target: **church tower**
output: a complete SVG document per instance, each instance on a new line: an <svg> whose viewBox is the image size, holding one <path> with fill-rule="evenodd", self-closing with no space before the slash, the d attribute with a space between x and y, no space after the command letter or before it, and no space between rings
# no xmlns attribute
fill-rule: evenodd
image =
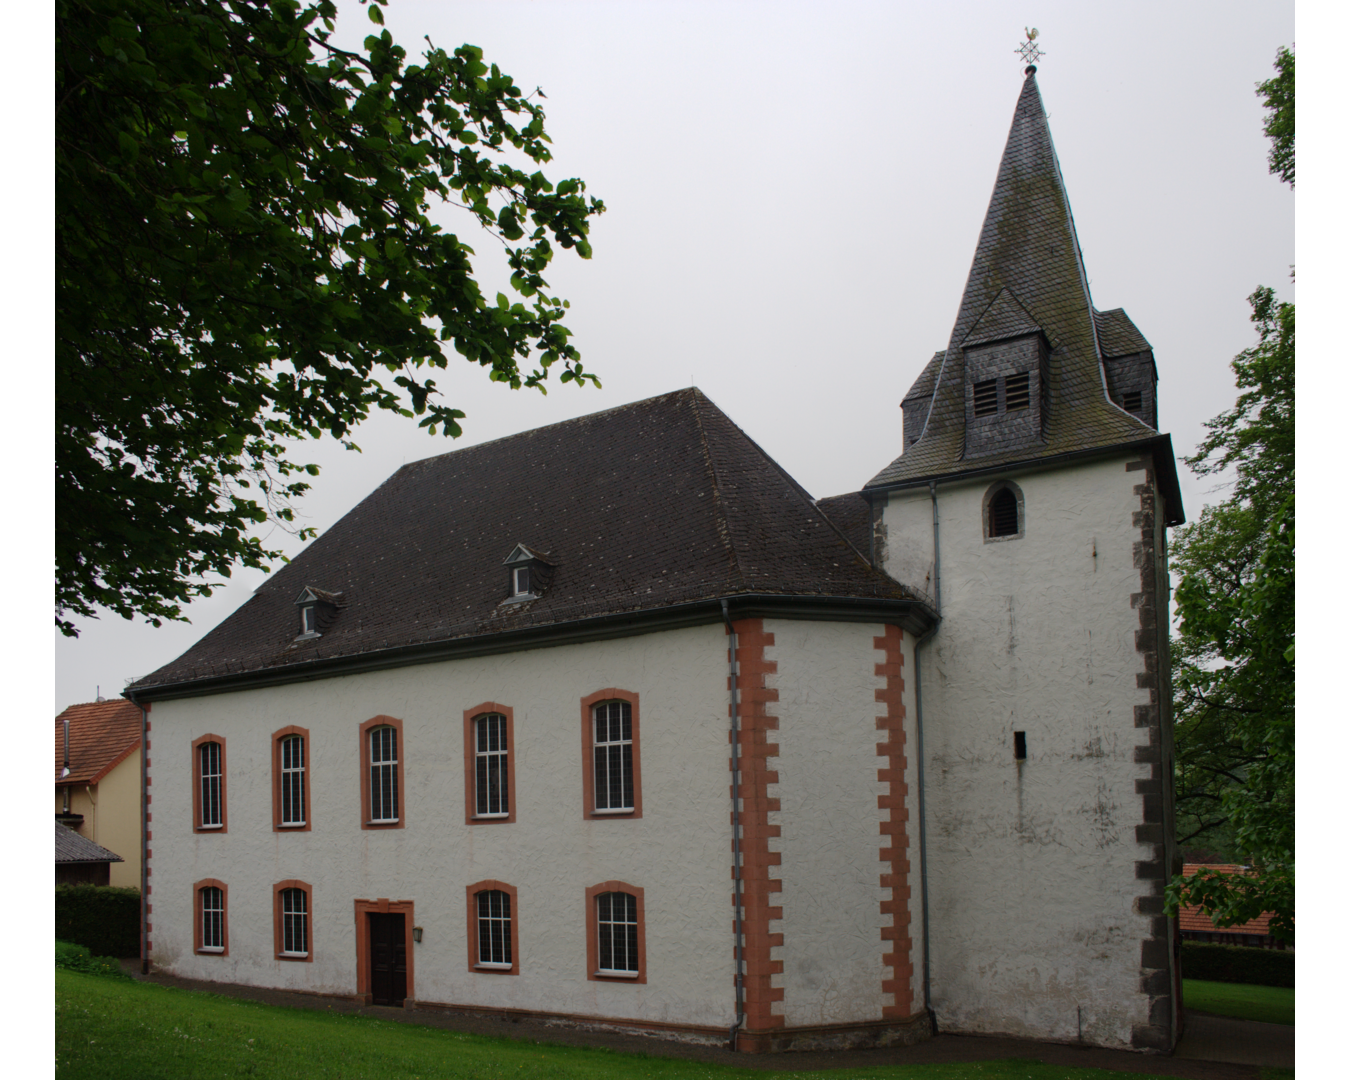
<svg viewBox="0 0 1350 1080"><path fill-rule="evenodd" d="M1151 346L1121 308L1100 312L1092 304L1071 211L1035 77L1028 68L949 344L929 361L903 401L903 453L863 489L872 504L874 553L890 575L930 594L941 623L915 650L922 802L910 877L915 909L923 904L923 982L940 1030L1005 1034L1156 1051L1170 1051L1178 1034L1177 935L1162 906L1174 854L1166 528L1184 521L1170 437L1157 431L1156 371Z"/></svg>

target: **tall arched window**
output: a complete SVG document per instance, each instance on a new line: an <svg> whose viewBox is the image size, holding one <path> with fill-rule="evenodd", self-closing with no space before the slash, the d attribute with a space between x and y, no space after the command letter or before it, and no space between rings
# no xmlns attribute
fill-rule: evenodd
<svg viewBox="0 0 1350 1080"><path fill-rule="evenodd" d="M406 817L404 774L404 757L406 753L403 736L403 721L394 717L381 715L364 722L360 729L362 829L403 828Z"/></svg>
<svg viewBox="0 0 1350 1080"><path fill-rule="evenodd" d="M1005 480L992 486L986 493L984 500L984 535L986 540L1010 539L1022 536L1024 532L1024 507L1022 493L1016 485Z"/></svg>

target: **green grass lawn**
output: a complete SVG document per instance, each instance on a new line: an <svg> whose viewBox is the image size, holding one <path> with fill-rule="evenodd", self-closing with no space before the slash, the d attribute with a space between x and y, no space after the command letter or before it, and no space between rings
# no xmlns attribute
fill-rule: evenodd
<svg viewBox="0 0 1350 1080"><path fill-rule="evenodd" d="M230 1077L309 1080L539 1080L543 1078L611 1080L913 1080L1118 1080L1135 1074L1011 1061L794 1072L725 1067L684 1060L483 1037L365 1017L276 1007L214 995L60 970L56 971L56 1048L58 1077L106 1080L207 1080Z"/></svg>
<svg viewBox="0 0 1350 1080"><path fill-rule="evenodd" d="M1243 1019L1290 1025L1294 1024L1295 992L1293 988L1286 988L1183 979L1183 1000L1185 1008Z"/></svg>

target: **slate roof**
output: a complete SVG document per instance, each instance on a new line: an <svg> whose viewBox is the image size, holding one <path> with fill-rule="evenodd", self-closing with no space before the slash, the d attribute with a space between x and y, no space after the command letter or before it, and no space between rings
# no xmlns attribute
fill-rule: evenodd
<svg viewBox="0 0 1350 1080"><path fill-rule="evenodd" d="M919 607L922 599L874 567L800 487L699 390L691 388L405 465L256 591L254 596L182 656L135 683L128 692L153 698L155 689L295 669L309 665L515 633L735 596L846 598ZM508 597L507 555L524 543L556 565L548 586L537 599L503 604ZM295 599L305 585L341 594L344 607L316 640L299 641Z"/></svg>
<svg viewBox="0 0 1350 1080"><path fill-rule="evenodd" d="M949 345L929 362L904 400L931 395L932 403L923 435L866 485L864 490L915 483L969 471L1154 439L1166 440L1166 466L1175 474L1169 441L1106 397L1101 336L1108 355L1136 352L1149 346L1120 308L1099 314L1093 309L1071 211L1034 74L1030 69L1024 82ZM1032 333L1039 329L1050 343L1048 425L1043 443L972 458L965 458L965 347ZM1170 519L1180 516L1180 499L1169 499Z"/></svg>
<svg viewBox="0 0 1350 1080"><path fill-rule="evenodd" d="M865 554L870 554L872 529L872 511L870 502L860 491L819 499L817 505L840 530L853 546Z"/></svg>
<svg viewBox="0 0 1350 1080"><path fill-rule="evenodd" d="M141 711L135 704L121 698L111 700L73 705L64 710L55 720L55 784L89 784L98 782L140 746L141 728ZM70 719L70 775L63 779L64 722Z"/></svg>
<svg viewBox="0 0 1350 1080"><path fill-rule="evenodd" d="M55 822L55 863L124 862L122 857L73 831L59 822Z"/></svg>

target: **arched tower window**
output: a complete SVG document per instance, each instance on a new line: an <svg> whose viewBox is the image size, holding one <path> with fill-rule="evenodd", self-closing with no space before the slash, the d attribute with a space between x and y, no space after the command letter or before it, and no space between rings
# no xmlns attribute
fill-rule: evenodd
<svg viewBox="0 0 1350 1080"><path fill-rule="evenodd" d="M1024 509L1022 493L1018 487L1010 482L1004 481L992 486L986 493L984 501L984 535L986 540L1000 540L1021 537L1024 532Z"/></svg>

